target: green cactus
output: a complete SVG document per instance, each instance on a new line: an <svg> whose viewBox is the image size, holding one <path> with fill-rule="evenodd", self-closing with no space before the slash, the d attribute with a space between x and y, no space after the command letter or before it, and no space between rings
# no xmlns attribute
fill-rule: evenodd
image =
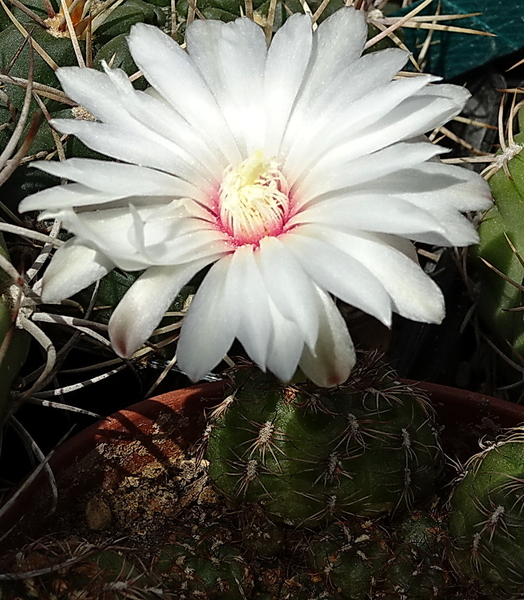
<svg viewBox="0 0 524 600"><path fill-rule="evenodd" d="M0 32L0 72L7 72L12 76L27 79L29 71L30 55L25 36L12 23ZM59 66L76 66L77 62L70 38L57 38L51 35L43 28L38 25L25 22L24 26L31 34L32 39L40 45ZM33 81L39 83L59 89L59 84L53 69L37 52L32 52L34 68ZM3 89L16 109L20 110L24 102L25 89L16 85L7 84ZM54 101L42 97L42 100L50 112L65 107ZM33 101L33 109L38 110L38 105Z"/></svg>
<svg viewBox="0 0 524 600"><path fill-rule="evenodd" d="M388 537L384 530L370 521L353 519L345 522L339 522L330 526L310 541L309 552L309 559L312 568L326 578L327 584L336 590L345 600L364 600L368 598L373 590L378 577L391 555L388 543Z"/></svg>
<svg viewBox="0 0 524 600"><path fill-rule="evenodd" d="M355 371L349 383L330 393L308 384L285 386L269 375L242 368L232 373L231 393L222 406L211 427L207 456L210 462L209 473L217 488L231 500L260 504L271 517L295 525L311 525L350 515L375 516L407 506L429 494L433 485L441 452L431 420L431 411L419 393L401 384L373 358L368 357Z"/></svg>
<svg viewBox="0 0 524 600"><path fill-rule="evenodd" d="M524 325L521 314L512 310L522 306L522 292L519 287L524 277L524 267L522 261L524 257L524 157L522 150L524 143L524 132L514 136L513 143L504 154L498 154L498 168L489 181L495 205L484 215L479 225L480 244L471 248L470 253L475 260L480 288L478 303L481 316L497 339L507 340L519 354L524 355ZM520 119L524 121L524 114L521 109ZM491 267L482 262L487 261Z"/></svg>
<svg viewBox="0 0 524 600"><path fill-rule="evenodd" d="M447 559L447 552L449 545L448 534L442 519L433 515L426 511L420 510L408 514L394 529L392 540L394 547L394 556L389 562L385 570L381 589L390 598L400 600L407 597L411 600L446 600L450 598L453 584Z"/></svg>
<svg viewBox="0 0 524 600"><path fill-rule="evenodd" d="M452 557L457 570L465 580L473 580L481 590L491 598L499 600L521 597L524 593L524 430L520 429L501 439L470 459L465 466L465 472L452 493L449 527L453 543Z"/></svg>
<svg viewBox="0 0 524 600"><path fill-rule="evenodd" d="M343 596L339 594L331 587L327 587L323 579L316 574L303 572L285 580L276 597L271 597L272 600L343 600Z"/></svg>
<svg viewBox="0 0 524 600"><path fill-rule="evenodd" d="M155 25L160 27L165 23L166 15L161 9L153 4L139 0L125 0L125 2L114 9L104 21L96 30L96 36L97 42L104 44L121 34L128 34L132 26L137 23L143 22Z"/></svg>
<svg viewBox="0 0 524 600"><path fill-rule="evenodd" d="M12 580L0 582L0 598L32 600L124 600L132 598L155 598L154 592L160 589L160 579L146 569L139 559L135 558L128 549L108 548L100 549L84 540L76 539L60 541L49 538L41 540L17 553ZM34 577L23 577L26 572L35 572ZM23 574L18 579L17 573Z"/></svg>
<svg viewBox="0 0 524 600"><path fill-rule="evenodd" d="M245 7L244 0L199 0L197 7L205 18L221 20L226 22L234 20L245 13ZM279 1L274 5L275 15L272 26L275 32L291 14L305 12L300 0L288 0L284 3ZM264 25L267 19L269 10L272 3L271 0L253 0L254 20L260 24ZM321 22L344 5L343 0L332 0L324 6L317 22ZM187 0L179 0L176 5L177 14L185 20L188 16L189 8L192 3ZM323 5L322 0L313 0L307 3L310 10L314 13Z"/></svg>
<svg viewBox="0 0 524 600"><path fill-rule="evenodd" d="M198 530L186 528L177 530L175 543L163 548L156 564L155 570L162 575L166 589L177 592L180 599L200 598L204 600L244 600L253 587L253 577L250 569L234 543L229 529L213 524L209 526L201 524Z"/></svg>

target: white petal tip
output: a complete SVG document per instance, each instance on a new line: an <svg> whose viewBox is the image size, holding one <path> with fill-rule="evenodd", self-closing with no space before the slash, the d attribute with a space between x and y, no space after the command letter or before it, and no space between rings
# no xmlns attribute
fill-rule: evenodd
<svg viewBox="0 0 524 600"><path fill-rule="evenodd" d="M127 359L131 358L132 356L141 345L141 343L137 344L131 344L130 341L125 334L123 335L117 335L111 336L111 343L112 347L115 352L120 358Z"/></svg>

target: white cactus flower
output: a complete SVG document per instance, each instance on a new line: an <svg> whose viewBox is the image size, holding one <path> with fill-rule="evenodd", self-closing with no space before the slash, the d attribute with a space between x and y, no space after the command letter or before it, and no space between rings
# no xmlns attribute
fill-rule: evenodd
<svg viewBox="0 0 524 600"><path fill-rule="evenodd" d="M96 117L98 121L52 120L60 133L75 135L89 147L122 162L81 159L35 163L39 169L74 182L42 191L22 201L20 211L41 210L40 219L57 218L75 236L57 251L43 279L43 301L58 302L85 288L114 268L145 270L116 307L109 324L110 339L117 354L128 358L146 341L179 291L196 273L211 265L184 319L177 351L179 367L196 381L217 365L237 338L255 363L288 382L298 366L319 386L334 386L346 380L356 357L346 326L331 296L335 296L390 325L393 311L416 321L439 323L445 315L441 291L419 266L412 240L433 244L463 246L478 242L474 226L460 213L488 208L491 199L486 183L473 172L439 163L434 157L444 151L421 136L459 113L470 94L454 85L429 85L438 79L428 75L393 79L408 59L405 51L389 49L361 56L368 31L363 13L345 7L324 21L314 33L309 16L295 14L279 29L268 49L262 29L246 17L227 24L216 21L195 21L187 28L187 52L157 28L139 23L130 30L129 47L135 61L152 88L146 92L136 91L119 69L61 68L56 72L66 93Z"/></svg>

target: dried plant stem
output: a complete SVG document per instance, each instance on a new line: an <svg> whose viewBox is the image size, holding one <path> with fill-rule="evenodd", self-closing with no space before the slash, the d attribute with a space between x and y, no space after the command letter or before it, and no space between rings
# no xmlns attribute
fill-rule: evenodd
<svg viewBox="0 0 524 600"><path fill-rule="evenodd" d="M269 46L272 36L273 28L276 12L277 0L270 0L270 2L268 10L268 14L267 23L264 28L266 38L266 42Z"/></svg>
<svg viewBox="0 0 524 600"><path fill-rule="evenodd" d="M0 156L0 170L2 170L13 153L21 137L29 115L32 93L34 70L34 59L32 47L30 45L29 50L29 66L27 84L22 109L18 121L12 134L6 146Z"/></svg>
<svg viewBox="0 0 524 600"><path fill-rule="evenodd" d="M39 25L45 29L48 28L47 24L35 13L18 0L9 0L9 2L23 12Z"/></svg>
<svg viewBox="0 0 524 600"><path fill-rule="evenodd" d="M73 392L106 379L115 374L121 371L127 367L127 365L123 364L114 369L102 374L81 382L51 390L42 392L38 392L32 395L33 398L38 399L50 398ZM94 412L90 414L97 416Z"/></svg>
<svg viewBox="0 0 524 600"><path fill-rule="evenodd" d="M431 45L433 38L433 30L430 29L426 37L425 38L417 58L420 65L424 64L426 57ZM436 19L440 17L441 4L438 2L436 13L433 17L432 22L434 23ZM416 20L420 18L416 16L411 19Z"/></svg>
<svg viewBox="0 0 524 600"><path fill-rule="evenodd" d="M104 347L110 347L110 343L108 340L91 329L94 326L107 329L105 326L76 318L39 312L32 315L32 321L39 322L66 325L73 328L95 340Z"/></svg>
<svg viewBox="0 0 524 600"><path fill-rule="evenodd" d="M404 28L422 29L436 31L441 31L484 36L492 37L496 37L496 35L492 33L474 29L458 27L447 25L441 25L436 23L415 21L411 21L411 20L402 24ZM399 18L385 18L380 20L384 24L394 24ZM472 15L458 15L461 17L468 17ZM450 18L443 14L442 18Z"/></svg>
<svg viewBox="0 0 524 600"><path fill-rule="evenodd" d="M181 328L182 326L182 321L162 327L158 328L153 331L152 335L160 335L165 333L169 333L173 331L175 331Z"/></svg>
<svg viewBox="0 0 524 600"><path fill-rule="evenodd" d="M495 352L498 355L508 364L513 368L520 373L524 374L524 368L513 361L501 350L491 341L488 337L481 333L482 337ZM509 342L507 342L511 349L515 352L515 351Z"/></svg>
<svg viewBox="0 0 524 600"><path fill-rule="evenodd" d="M366 49L374 45L383 39L410 20L413 17L420 12L434 0L424 0L421 4L407 14L392 25L366 42L364 48Z"/></svg>
<svg viewBox="0 0 524 600"><path fill-rule="evenodd" d="M444 21L453 20L457 20L461 19L475 17L480 16L484 13L478 12L479 13L458 14L442 15L440 14L415 16L411 18L411 21L416 22L431 22L446 20ZM397 17L384 17L383 22L386 23L389 21L393 22ZM438 12L441 8L436 8Z"/></svg>
<svg viewBox="0 0 524 600"><path fill-rule="evenodd" d="M413 55L409 50L402 40L397 36L391 32L387 35L398 47L405 51L409 53L408 58L418 72L422 70L419 64ZM378 22L374 23L376 28L382 31L386 30L385 26ZM410 73L410 75L416 75L416 73Z"/></svg>
<svg viewBox="0 0 524 600"><path fill-rule="evenodd" d="M61 139L58 133L50 125L50 130L52 135L59 158L62 161L66 159L65 152ZM41 99L37 96L35 96L35 99L43 113L48 123L51 121L51 116L46 106Z"/></svg>
<svg viewBox="0 0 524 600"><path fill-rule="evenodd" d="M58 491L55 477L53 472L45 458L45 456L30 434L14 416L11 415L10 424L13 428L26 443L31 451L38 460L40 464L43 464L47 475L49 484L52 492L52 506L49 512L53 513L56 509L58 498Z"/></svg>
<svg viewBox="0 0 524 600"><path fill-rule="evenodd" d="M71 106L77 106L77 103L73 101L63 92L54 88L37 82L32 82L33 93L34 92L42 96L58 102L68 104ZM26 88L28 84L28 80L23 78L13 76L0 73L0 83L18 85L19 87Z"/></svg>
<svg viewBox="0 0 524 600"><path fill-rule="evenodd" d="M71 41L79 67L85 68L86 65L82 54L80 48L77 35L71 18L70 11L67 5L66 0L61 0L61 6ZM77 0L75 0L74 5L77 5ZM71 5L71 10L73 9L73 5Z"/></svg>
<svg viewBox="0 0 524 600"><path fill-rule="evenodd" d="M36 468L5 504L0 509L0 517L10 510L11 506L13 506L22 494L31 484L46 466L55 451L53 449ZM72 427L60 440L59 444L63 442L70 434L73 429ZM9 580L10 576L7 574L0 574L0 580ZM0 539L0 541L10 533L7 531Z"/></svg>
<svg viewBox="0 0 524 600"><path fill-rule="evenodd" d="M27 403L53 409L62 410L73 413L91 417L98 419L102 418L104 416L89 410L73 406L68 404L42 399L37 396L32 396L31 398L27 399Z"/></svg>
<svg viewBox="0 0 524 600"><path fill-rule="evenodd" d="M41 345L45 352L46 356L46 364L41 374L30 388L30 389L20 394L20 399L23 400L31 396L44 386L55 365L56 359L56 350L50 338L36 325L30 320L20 315L19 318L19 326L25 330Z"/></svg>
<svg viewBox="0 0 524 600"><path fill-rule="evenodd" d="M36 115L32 120L27 136L20 148L12 158L8 160L5 166L0 173L0 186L3 185L19 165L22 159L26 154L34 138L38 129L39 123L38 115ZM8 208L2 205L2 207L7 214L11 213ZM18 218L16 222L19 222Z"/></svg>
<svg viewBox="0 0 524 600"><path fill-rule="evenodd" d="M331 0L322 0L322 2L318 8L315 12L312 17L312 22L315 23L320 17Z"/></svg>
<svg viewBox="0 0 524 600"><path fill-rule="evenodd" d="M484 153L458 136L446 127L441 126L434 132L439 132L443 134L442 138L443 137L447 137L452 140L456 143L462 146L474 154L478 156L484 156Z"/></svg>
<svg viewBox="0 0 524 600"><path fill-rule="evenodd" d="M11 581L24 580L51 574L64 570L73 565L83 561L89 556L94 553L100 551L100 546L88 544L86 544L87 550L84 552L70 558L62 561L58 564L43 568L37 569L32 571L20 573L6 573L0 574L0 581Z"/></svg>
<svg viewBox="0 0 524 600"><path fill-rule="evenodd" d="M17 234L25 238L34 240L45 243L48 243L55 247L61 247L65 242L56 238L51 237L48 235L23 227L6 223L0 222L0 231Z"/></svg>
<svg viewBox="0 0 524 600"><path fill-rule="evenodd" d="M176 354L166 365L160 374L152 385L147 392L145 396L147 398L151 396L154 391L158 386L165 378L174 366L177 360Z"/></svg>
<svg viewBox="0 0 524 600"><path fill-rule="evenodd" d="M26 282L29 283L34 279L41 269L49 257L54 247L51 243L46 243L41 250L39 254L32 264L30 268L26 273L25 278ZM55 219L51 230L49 234L50 238L56 238L60 230L61 222Z"/></svg>
<svg viewBox="0 0 524 600"><path fill-rule="evenodd" d="M513 286L520 291L524 293L524 286L513 280L481 256L480 259L486 266L492 270L503 279L508 283Z"/></svg>

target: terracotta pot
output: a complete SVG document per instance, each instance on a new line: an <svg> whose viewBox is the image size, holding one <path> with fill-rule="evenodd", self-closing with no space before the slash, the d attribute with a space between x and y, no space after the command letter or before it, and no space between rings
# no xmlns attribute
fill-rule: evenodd
<svg viewBox="0 0 524 600"><path fill-rule="evenodd" d="M225 386L223 381L191 387L161 395L136 404L92 425L61 445L49 460L49 465L55 475L59 498L54 502L47 476L43 472L27 487L0 519L0 550L16 547L29 537L34 537L48 530L53 521L52 514L71 507L80 497L98 488L106 490L115 489L124 478L137 474L148 465L167 463L173 455L178 456L198 440L204 429L205 411L222 401ZM408 381L423 389L428 395L437 412L439 422L450 436L459 439L464 451L457 454L463 459L478 449L478 439L485 435L495 435L502 428L516 426L524 421L524 407L476 393L429 383Z"/></svg>
<svg viewBox="0 0 524 600"><path fill-rule="evenodd" d="M142 401L116 413L88 427L59 446L48 461L55 478L59 497L55 500L47 474L42 472L30 483L0 517L0 551L19 545L27 538L34 538L49 529L53 521L53 515L65 509L70 509L75 500L96 488L113 489L126 477L137 474L150 463L166 463L173 454L178 455L197 441L204 427L206 409L220 402L223 397L224 382L216 382L191 387L167 393Z"/></svg>
<svg viewBox="0 0 524 600"><path fill-rule="evenodd" d="M437 412L440 423L446 426L469 425L480 427L490 427L489 420L498 428L515 427L524 422L524 406L509 402L493 397L469 391L427 382L421 382L409 380L404 380L408 383L414 385L423 390L429 395L431 401Z"/></svg>

